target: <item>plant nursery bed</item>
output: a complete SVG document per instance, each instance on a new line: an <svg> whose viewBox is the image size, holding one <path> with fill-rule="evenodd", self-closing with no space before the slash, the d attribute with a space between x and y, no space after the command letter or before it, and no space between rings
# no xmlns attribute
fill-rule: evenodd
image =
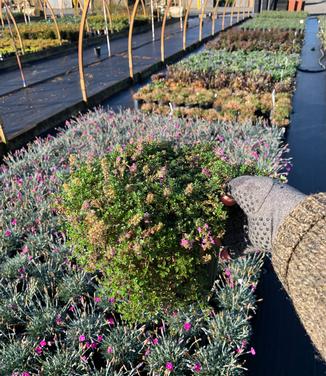
<svg viewBox="0 0 326 376"><path fill-rule="evenodd" d="M134 96L143 111L167 114L172 113L179 117L200 117L209 120L264 122L269 125L282 126L288 126L292 108L291 103L295 82L296 71L303 39L303 34L293 31L284 31L276 29L272 32L251 30L232 29L222 33L206 45L206 50L193 55L177 64L168 68L166 74L153 76L151 83L138 91ZM269 22L269 18L264 15L255 17L263 22ZM281 20L286 21L281 11ZM299 20L291 16L290 20Z"/></svg>
<svg viewBox="0 0 326 376"><path fill-rule="evenodd" d="M262 263L262 256L256 253L240 254L236 247L226 250L223 238L227 220L232 220L232 210L222 205L219 197L225 193L228 180L243 173L283 177L289 162L286 156L287 146L282 144L284 129L235 123L212 123L201 120L186 120L128 111L117 114L99 109L73 120L55 137L38 140L7 158L0 169L2 197L0 204L0 327L0 373L4 375L26 376L117 375L241 375L245 370L245 355L255 356L255 349L250 346L250 319L256 308L255 290Z"/></svg>
<svg viewBox="0 0 326 376"><path fill-rule="evenodd" d="M67 54L77 50L77 43L78 35L77 24L66 25L66 30L59 24L62 37L62 46L56 37L54 28L52 24L44 26L37 25L34 31L32 25L28 27L33 31L26 30L22 30L25 54L20 57L23 64L33 62L39 60L51 58ZM2 56L2 61L0 61L0 72L15 69L17 69L17 61L13 51L12 42L7 36L0 40L0 53ZM106 37L103 29L95 29L85 34L85 47L89 47L97 45L106 41ZM149 31L151 28L149 21L141 18L140 20L135 19L134 34L140 34ZM129 25L121 29L119 27L110 34L110 41L120 39L128 36ZM177 22L177 20L167 20L167 24Z"/></svg>

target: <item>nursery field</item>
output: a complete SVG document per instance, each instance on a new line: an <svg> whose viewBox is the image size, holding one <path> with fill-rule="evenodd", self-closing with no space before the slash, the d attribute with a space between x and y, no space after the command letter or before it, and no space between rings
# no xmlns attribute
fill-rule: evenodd
<svg viewBox="0 0 326 376"><path fill-rule="evenodd" d="M139 90L134 97L139 103L142 111L166 114L172 113L176 116L185 117L201 117L208 120L237 121L247 121L263 123L282 127L289 125L291 110L291 100L295 84L295 78L303 37L302 31L292 31L289 23L289 30L278 29L271 31L259 30L260 26L247 29L247 24L260 23L268 25L276 19L287 25L289 21L296 21L304 20L305 13L299 17L283 18L270 17L268 12L244 23L241 29L231 29L222 33L215 39L207 44L205 50L193 55L177 64L168 67L166 74L153 76L152 83Z"/></svg>
<svg viewBox="0 0 326 376"><path fill-rule="evenodd" d="M43 375L107 375L160 374L189 375L198 373L215 376L224 368L229 374L239 375L243 372L245 354L256 355L250 344L250 317L256 308L255 290L263 258L256 254L235 258L221 247L219 238L224 234L228 212L219 200L229 179L243 173L258 174L281 177L289 163L285 155L287 145L282 145L283 129L234 123L208 123L202 120L188 121L126 111L120 115L100 110L71 122L58 137L36 142L7 160L1 171L0 239L1 257L0 319L1 325L0 374L10 375L36 375L41 369ZM211 291L209 280L215 281Z"/></svg>
<svg viewBox="0 0 326 376"><path fill-rule="evenodd" d="M18 35L15 33L16 45L23 54L36 52L65 44L77 43L79 32L80 16L66 16L57 19L58 26L61 40L59 39L55 23L50 19L42 21L34 22L27 24L19 24L18 28L21 35L23 50L19 42ZM87 24L88 28L85 32L85 37L92 37L104 35L105 31L105 20L103 15L89 15ZM129 21L127 16L121 15L112 15L108 24L108 29L111 34L129 30ZM15 48L10 35L10 31L7 26L4 30L0 39L0 54L4 58L15 54ZM135 26L137 26L149 24L149 17L137 16L135 20Z"/></svg>
<svg viewBox="0 0 326 376"><path fill-rule="evenodd" d="M4 157L0 174L0 375L9 376L246 376L251 359L259 355L252 341L252 319L258 309L257 286L261 277L265 255L250 244L247 223L242 211L230 201L228 184L233 178L244 175L271 177L286 183L292 164L285 136L289 125L307 13L264 12L239 26L222 32L204 48L153 76L151 82L134 94L141 110L126 109L114 112L100 107L66 121L65 125L53 134L35 140L24 148ZM35 27L25 26L24 42L58 43L50 22ZM59 22L62 38L68 43L74 42L78 33L73 19ZM103 19L89 18L90 32L101 34ZM320 18L320 35L325 42L325 18ZM116 20L114 31L124 30L125 20ZM140 16L139 23L148 21Z"/></svg>

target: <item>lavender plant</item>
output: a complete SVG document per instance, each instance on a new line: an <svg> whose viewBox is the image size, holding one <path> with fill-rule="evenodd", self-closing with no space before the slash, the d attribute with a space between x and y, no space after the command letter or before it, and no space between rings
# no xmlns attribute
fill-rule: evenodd
<svg viewBox="0 0 326 376"><path fill-rule="evenodd" d="M29 146L7 157L0 173L0 269L4 271L0 275L0 375L30 376L42 373L49 375L130 375L151 373L151 367L157 367L173 374L173 369L166 368L167 361L158 354L153 366L147 361L148 338L160 344L159 320L146 327L145 340L139 336L140 353L131 366L125 358L122 366L112 363L102 352L102 344L109 339L114 328L125 325L115 314L115 297L101 295L96 282L97 273L88 273L77 267L71 259L72 250L62 229L57 197L69 171L69 159L74 158L86 162L105 155L117 144L125 144L132 139L141 140L175 141L182 146L202 141L215 142L224 158L231 163L254 163L261 170L273 176L286 176L289 161L283 154L287 149L287 145L280 145L284 131L278 129L256 128L249 124L207 123L203 121L188 121L141 114L128 111L118 114L100 109L67 123L67 129L61 131L58 136L36 141ZM214 343L210 334L199 330L200 326L208 329L211 316L206 313L200 314L200 306L196 315L184 313L179 314L186 320L178 332L175 325L170 334L168 323L164 335L172 342L187 344L187 374L213 374L211 370L223 367L235 375L242 366L243 360L237 351L233 344L227 344L222 347ZM228 267L234 275L246 275L243 296L250 305L242 305L242 298L238 300L242 308L233 311L247 321L248 314L242 312L247 308L252 312L254 301L251 290L258 278L261 261L247 255L242 261L230 259ZM239 291L226 284L224 273L220 273L221 282L214 285L212 293L215 313L229 309L230 305L223 301L228 298L223 292L227 287L236 300ZM189 325L184 326L191 319L190 324L197 330L189 337ZM203 338L201 346L195 344L198 337ZM116 341L117 346L126 347L126 343ZM161 316L160 321L168 322L167 318ZM135 333L136 329L130 327L130 334Z"/></svg>

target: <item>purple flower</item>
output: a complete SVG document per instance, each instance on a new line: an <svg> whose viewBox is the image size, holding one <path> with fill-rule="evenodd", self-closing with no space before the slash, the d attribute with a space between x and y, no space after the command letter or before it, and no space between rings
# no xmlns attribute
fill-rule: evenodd
<svg viewBox="0 0 326 376"><path fill-rule="evenodd" d="M85 335L80 335L79 338L79 342L84 342L86 339Z"/></svg>
<svg viewBox="0 0 326 376"><path fill-rule="evenodd" d="M4 234L6 238L7 237L10 237L12 233L9 229L7 229Z"/></svg>
<svg viewBox="0 0 326 376"><path fill-rule="evenodd" d="M101 301L101 297L94 297L95 304L96 303L102 302Z"/></svg>
<svg viewBox="0 0 326 376"><path fill-rule="evenodd" d="M152 341L153 346L154 345L158 345L159 341L158 338L154 338Z"/></svg>
<svg viewBox="0 0 326 376"><path fill-rule="evenodd" d="M98 335L97 338L97 340L98 342L102 342L103 338L103 336L102 335Z"/></svg>
<svg viewBox="0 0 326 376"><path fill-rule="evenodd" d="M21 253L24 254L28 253L29 251L29 249L27 245L24 245L22 248L22 249Z"/></svg>
<svg viewBox="0 0 326 376"><path fill-rule="evenodd" d="M226 268L225 271L225 275L228 279L229 278L231 277L231 273L230 269Z"/></svg>
<svg viewBox="0 0 326 376"><path fill-rule="evenodd" d="M202 367L200 363L198 362L194 365L193 370L194 372L199 373L201 371Z"/></svg>
<svg viewBox="0 0 326 376"><path fill-rule="evenodd" d="M108 325L112 326L116 323L115 322L113 318L109 318L107 321Z"/></svg>
<svg viewBox="0 0 326 376"><path fill-rule="evenodd" d="M173 368L173 363L171 362L167 362L165 366L166 369L170 371L173 371L174 367Z"/></svg>
<svg viewBox="0 0 326 376"><path fill-rule="evenodd" d="M252 346L250 350L251 355L254 355L252 356L256 355L256 352L254 348Z"/></svg>
<svg viewBox="0 0 326 376"><path fill-rule="evenodd" d="M132 173L135 173L137 171L137 167L136 163L134 163L129 167L129 171Z"/></svg>
<svg viewBox="0 0 326 376"><path fill-rule="evenodd" d="M30 376L30 373L26 371L23 371L21 374L21 376Z"/></svg>
<svg viewBox="0 0 326 376"><path fill-rule="evenodd" d="M38 345L35 349L35 351L38 355L42 355L43 351L43 349L39 346Z"/></svg>
<svg viewBox="0 0 326 376"><path fill-rule="evenodd" d="M43 348L44 347L45 347L47 343L44 338L41 342L40 340L39 346Z"/></svg>
<svg viewBox="0 0 326 376"><path fill-rule="evenodd" d="M211 177L211 173L207 168L203 168L201 172L203 173L201 174L203 174L207 177Z"/></svg>
<svg viewBox="0 0 326 376"><path fill-rule="evenodd" d="M151 352L150 348L147 348L144 354L146 356L148 356Z"/></svg>
<svg viewBox="0 0 326 376"><path fill-rule="evenodd" d="M97 347L97 345L94 341L91 345L91 347L94 351Z"/></svg>
<svg viewBox="0 0 326 376"><path fill-rule="evenodd" d="M110 345L107 349L107 353L111 354L112 352L113 354L113 349Z"/></svg>
<svg viewBox="0 0 326 376"><path fill-rule="evenodd" d="M113 297L111 297L108 299L109 303L114 304L115 302L115 298Z"/></svg>
<svg viewBox="0 0 326 376"><path fill-rule="evenodd" d="M192 326L190 322L185 322L183 326L183 327L185 331L189 331L190 330Z"/></svg>
<svg viewBox="0 0 326 376"><path fill-rule="evenodd" d="M14 227L17 223L17 220L18 219L14 218L11 220L11 223Z"/></svg>

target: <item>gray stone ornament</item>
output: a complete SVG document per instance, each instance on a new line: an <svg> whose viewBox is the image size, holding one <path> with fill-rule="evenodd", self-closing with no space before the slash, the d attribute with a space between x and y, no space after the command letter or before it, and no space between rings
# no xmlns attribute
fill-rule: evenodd
<svg viewBox="0 0 326 376"><path fill-rule="evenodd" d="M230 195L235 199L237 203L247 216L248 224L248 236L252 245L258 249L267 252L272 250L272 243L277 233L279 227L285 217L307 196L287 184L283 184L269 177L247 176L241 176L230 181L228 187Z"/></svg>

